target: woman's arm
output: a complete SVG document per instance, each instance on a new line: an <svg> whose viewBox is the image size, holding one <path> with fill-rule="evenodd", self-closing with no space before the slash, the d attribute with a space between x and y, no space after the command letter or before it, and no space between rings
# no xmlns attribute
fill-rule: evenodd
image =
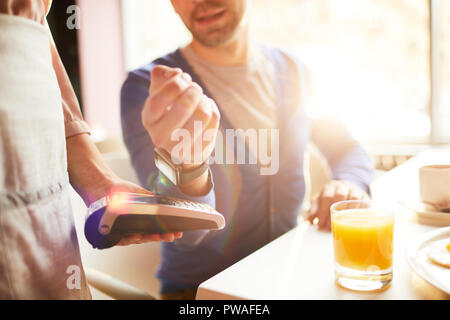
<svg viewBox="0 0 450 320"><path fill-rule="evenodd" d="M50 36L50 44L52 56L52 62L61 92L62 104L64 114L68 168L69 178L71 184L87 205L89 205L94 201L116 191L140 193L152 193L147 190L120 178L108 167L89 135L89 128L82 116L78 101L52 38ZM171 233L163 235L134 235L123 239L118 245L125 245L137 243L142 243L150 241L172 241L181 237L181 233Z"/></svg>
<svg viewBox="0 0 450 320"><path fill-rule="evenodd" d="M64 120L65 124L66 138L83 133L89 133L90 129L86 122L85 122L81 113L80 106L68 76L55 45L52 37L50 37L50 46L52 58L52 63L61 93L63 111L64 113Z"/></svg>

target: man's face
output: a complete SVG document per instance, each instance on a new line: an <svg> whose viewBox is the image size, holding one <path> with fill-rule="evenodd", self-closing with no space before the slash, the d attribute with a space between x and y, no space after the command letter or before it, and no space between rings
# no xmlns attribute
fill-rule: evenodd
<svg viewBox="0 0 450 320"><path fill-rule="evenodd" d="M181 18L196 40L205 46L210 47L216 47L224 44L231 39L238 31L245 13L247 0L171 0L173 6L175 10Z"/></svg>

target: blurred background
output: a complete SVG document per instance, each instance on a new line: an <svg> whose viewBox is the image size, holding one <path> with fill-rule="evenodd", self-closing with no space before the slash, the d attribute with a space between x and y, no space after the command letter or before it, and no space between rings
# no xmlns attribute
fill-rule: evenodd
<svg viewBox="0 0 450 320"><path fill-rule="evenodd" d="M341 119L370 153L379 174L397 166L422 150L434 146L450 145L450 75L450 0L249 0L251 7L251 32L261 41L279 46L294 53L308 65L314 80L314 95L307 113L312 117L333 116ZM131 181L137 181L122 141L120 119L120 89L128 71L136 68L187 43L191 39L189 34L167 0L56 0L53 4L48 20L59 51L82 107L84 115L93 130L92 136L110 167L120 176ZM126 248L117 247L103 251L93 250L84 238L83 229L86 206L73 190L71 197L83 261L91 283L110 283L118 280L158 297L159 281L154 277L159 261L159 243L148 244ZM95 298L119 297L116 290L92 290ZM67 28L67 20L78 13L78 28ZM316 181L325 181L320 176Z"/></svg>
<svg viewBox="0 0 450 320"><path fill-rule="evenodd" d="M450 118L450 0L251 0L251 30L257 39L282 47L294 53L308 65L314 78L315 94L308 111L311 117L330 115L341 118L357 137L374 156L378 154L408 156L431 144L450 143L450 126L445 125ZM119 91L127 72L173 50L189 41L190 35L172 8L169 0L59 0L54 2L49 21L62 57L81 102L86 119L94 130L94 138L99 142L118 140L121 134L119 114ZM80 30L69 30L64 26L68 17L67 8L75 3L80 9ZM111 148L119 147L113 144L104 144Z"/></svg>

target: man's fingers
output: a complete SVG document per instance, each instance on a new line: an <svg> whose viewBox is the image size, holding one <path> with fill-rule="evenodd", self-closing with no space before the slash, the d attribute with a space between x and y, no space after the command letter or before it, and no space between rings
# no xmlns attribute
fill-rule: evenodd
<svg viewBox="0 0 450 320"><path fill-rule="evenodd" d="M162 85L169 79L175 76L183 73L181 69L179 68L172 68L162 65L158 65L153 68L151 72L151 84L149 89L150 93L154 93L161 89Z"/></svg>
<svg viewBox="0 0 450 320"><path fill-rule="evenodd" d="M188 82L192 82L193 79L192 78L188 73L183 72L182 75Z"/></svg>
<svg viewBox="0 0 450 320"><path fill-rule="evenodd" d="M205 106L202 101L203 107L198 107L192 116L185 124L183 128L190 134L190 145L184 145L182 149L176 150L176 154L173 155L180 159L185 164L190 164L201 163L204 161L203 156L203 151L209 143L202 138L208 129L212 119L212 112L208 102ZM173 152L176 149L172 149L178 142L173 140L170 147ZM205 109L209 107L209 111Z"/></svg>
<svg viewBox="0 0 450 320"><path fill-rule="evenodd" d="M351 192L349 199L352 200L361 200L366 199L365 193L361 191L353 189Z"/></svg>
<svg viewBox="0 0 450 320"><path fill-rule="evenodd" d="M319 198L318 209L317 216L319 220L318 227L319 225L319 229L322 229L327 227L328 220L330 219L330 207L333 201L334 195L335 195L336 187L333 183L328 183L324 188L323 192Z"/></svg>
<svg viewBox="0 0 450 320"><path fill-rule="evenodd" d="M330 215L329 212L329 208L331 204L331 202L330 201L322 200L321 203L317 213L316 212L316 216L318 219L318 225L319 229L324 229L326 226Z"/></svg>
<svg viewBox="0 0 450 320"><path fill-rule="evenodd" d="M325 227L326 230L331 231L331 216L329 216L329 220L328 218L327 223Z"/></svg>
<svg viewBox="0 0 450 320"><path fill-rule="evenodd" d="M152 132L157 133L151 136L155 145L163 148L170 152L172 147L177 141L172 139L173 134L177 135L176 130L182 128L195 111L201 100L203 95L202 89L197 84L192 84L182 95L173 102L171 110L161 119L152 125Z"/></svg>
<svg viewBox="0 0 450 320"><path fill-rule="evenodd" d="M347 200L363 200L370 199L368 194L359 188L350 183L350 182L333 180L326 184L321 193L317 201L313 202L311 207L310 214L306 219L312 223L316 217L319 221L318 225L319 229L324 229L331 230L331 219L330 208L334 203ZM317 207L313 207L316 205L317 203Z"/></svg>
<svg viewBox="0 0 450 320"><path fill-rule="evenodd" d="M310 209L307 216L307 221L308 221L312 224L314 223L314 219L318 218L317 217L318 203L319 199L317 198L316 198L312 200Z"/></svg>
<svg viewBox="0 0 450 320"><path fill-rule="evenodd" d="M350 195L351 191L350 186L344 183L340 183L336 186L334 198L334 202L342 201L350 199Z"/></svg>
<svg viewBox="0 0 450 320"><path fill-rule="evenodd" d="M369 200L370 198L370 196L364 191L358 188L354 188L351 190L351 194L350 199L353 200Z"/></svg>
<svg viewBox="0 0 450 320"><path fill-rule="evenodd" d="M193 142L191 150L191 154L194 155L193 163L197 164L206 161L211 154L215 146L215 143L220 123L220 114L214 109L213 105L216 105L212 99L206 98L206 103L209 107L211 111L209 115L209 120L203 124L202 129L201 135L197 136Z"/></svg>
<svg viewBox="0 0 450 320"><path fill-rule="evenodd" d="M203 162L212 154L216 144L217 133L219 130L220 124L220 120L221 116L217 106L212 99L208 98L212 109L212 113L210 121L206 129L202 134L202 138L205 144L202 155Z"/></svg>
<svg viewBox="0 0 450 320"><path fill-rule="evenodd" d="M156 91L152 90L148 98L145 103L142 116L143 125L148 129L153 124L158 121L170 110L180 97L184 95L193 84L193 83L189 81L181 74L177 74L177 75L166 81L160 89Z"/></svg>
<svg viewBox="0 0 450 320"><path fill-rule="evenodd" d="M319 228L329 230L331 230L331 217L330 208L333 203L341 201L348 200L350 196L351 191L350 186L344 183L338 183L330 182L325 188L321 198L320 208L319 221Z"/></svg>
<svg viewBox="0 0 450 320"><path fill-rule="evenodd" d="M156 66L151 73L151 84L150 93L145 103L142 113L142 122L149 134L154 145L164 149L185 164L194 163L191 158L206 160L213 150L217 131L220 124L220 114L215 103L203 94L203 89L197 84L192 81L192 77L178 69L174 69L163 66ZM180 141L182 145L180 151ZM186 157L188 161L184 161Z"/></svg>
<svg viewBox="0 0 450 320"><path fill-rule="evenodd" d="M309 221L310 223L314 223L313 222L316 217L316 213L312 211L309 211L307 217L307 221Z"/></svg>
<svg viewBox="0 0 450 320"><path fill-rule="evenodd" d="M211 120L213 112L209 101L207 97L203 95L200 102L199 106L197 107L192 115L184 125L183 128L187 130L191 133L191 141L194 145L194 141L201 137L206 128ZM195 126L201 124L201 130L195 130Z"/></svg>

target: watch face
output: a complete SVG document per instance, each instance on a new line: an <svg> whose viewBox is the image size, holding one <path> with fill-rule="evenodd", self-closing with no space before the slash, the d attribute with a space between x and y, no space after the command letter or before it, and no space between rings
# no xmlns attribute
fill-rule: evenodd
<svg viewBox="0 0 450 320"><path fill-rule="evenodd" d="M164 174L164 176L168 178L172 183L176 185L177 184L177 180L176 173L175 169L170 166L166 161L159 156L156 156L155 159L155 163L160 172Z"/></svg>

